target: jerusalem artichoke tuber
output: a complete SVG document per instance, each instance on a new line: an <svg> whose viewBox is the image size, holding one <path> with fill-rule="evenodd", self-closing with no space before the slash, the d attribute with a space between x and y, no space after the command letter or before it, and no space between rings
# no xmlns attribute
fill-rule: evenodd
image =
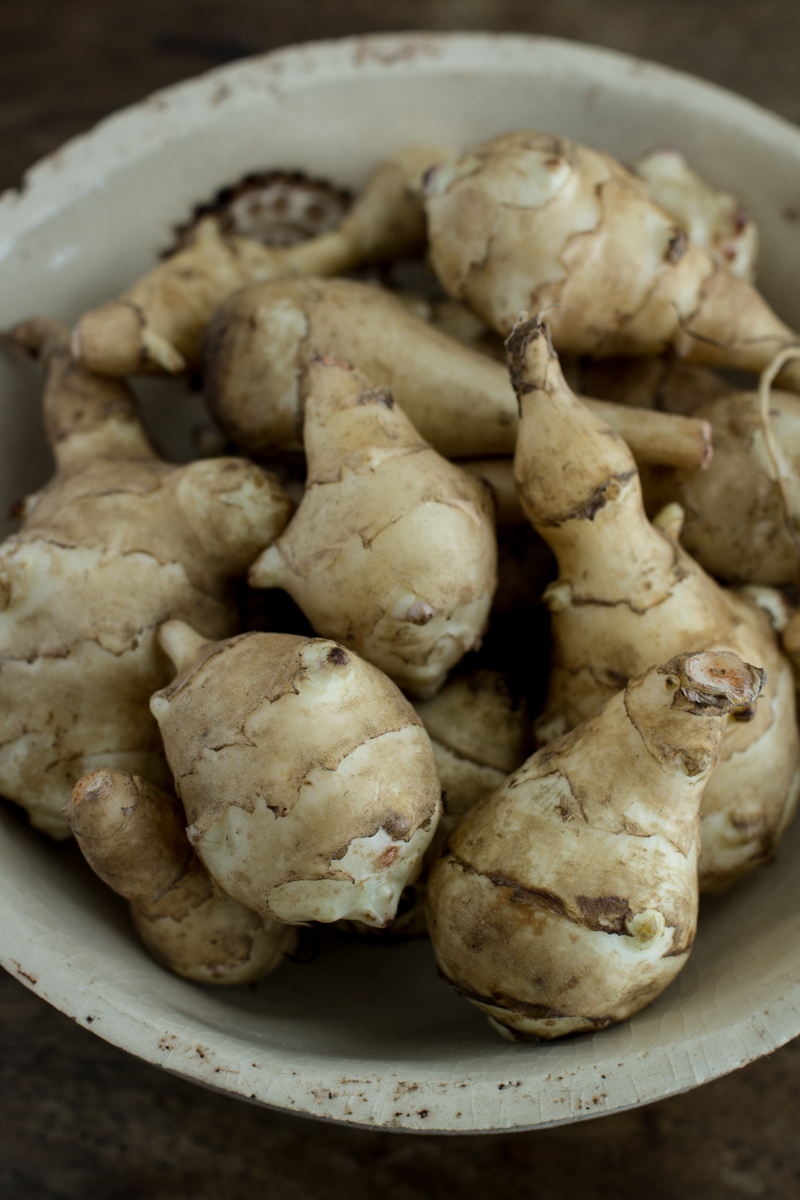
<svg viewBox="0 0 800 1200"><path fill-rule="evenodd" d="M504 367L452 339L416 315L391 292L350 280L290 280L246 286L229 299L212 319L204 339L206 395L217 418L239 447L260 454L300 447L305 376L302 368L317 354L330 355L357 366L377 384L386 384L422 437L447 458L512 454L518 430L518 407ZM626 438L640 461L690 467L703 465L710 453L710 430L704 422L586 401Z"/></svg>
<svg viewBox="0 0 800 1200"><path fill-rule="evenodd" d="M663 469L653 473L644 489L648 510L677 500L686 512L680 541L705 570L727 583L758 583L780 588L797 584L800 559L800 398L790 393L773 391L769 400L769 416L781 477L778 481L765 440L757 392L732 392L698 408L695 413L712 424L715 452L709 471L698 472Z"/></svg>
<svg viewBox="0 0 800 1200"><path fill-rule="evenodd" d="M680 357L698 363L761 372L783 345L797 342L799 337L781 322L751 285L716 263L647 194L642 183L610 156L547 134L524 131L503 135L428 173L426 205L432 264L449 295L466 302L498 331L508 334L520 312L550 309L554 343L560 351L602 357L616 355L658 355L670 348ZM787 364L782 375L785 386L800 389L800 362Z"/></svg>
<svg viewBox="0 0 800 1200"><path fill-rule="evenodd" d="M518 491L529 520L554 551L559 563L559 579L548 587L545 598L551 611L554 644L552 676L546 710L537 727L540 741L548 741L574 727L609 699L628 679L676 653L714 648L730 650L765 667L769 679L758 709L734 713L722 743L722 760L704 793L700 888L714 891L769 859L795 809L800 788L800 750L790 666L780 651L766 614L747 597L722 589L700 569L675 541L676 512L666 513L668 532L651 525L645 516L636 467L626 445L581 404L566 387L544 323L538 318L520 323L508 341L511 375L520 399L522 415L515 464Z"/></svg>
<svg viewBox="0 0 800 1200"><path fill-rule="evenodd" d="M546 1039L603 1028L627 1018L653 1000L683 968L693 943L697 918L698 813L705 784L715 765L730 712L752 706L762 685L762 673L727 651L682 655L632 680L582 725L539 751L466 815L453 832L428 882L429 925L440 972L509 1036L538 1036Z"/></svg>
<svg viewBox="0 0 800 1200"><path fill-rule="evenodd" d="M653 151L637 159L632 165L633 172L643 183L650 198L676 220L696 245L707 251L713 259L751 284L755 277L758 246L758 232L754 221L736 198L730 194L714 190L690 168L682 155L672 147Z"/></svg>
<svg viewBox="0 0 800 1200"><path fill-rule="evenodd" d="M217 890L186 839L184 813L178 800L135 776L116 770L103 770L82 778L77 784L63 812L89 865L114 891L129 900L133 921L148 951L160 963L186 979L220 985L233 985L255 981L275 969L296 946L297 932L286 925L264 919Z"/></svg>
<svg viewBox="0 0 800 1200"><path fill-rule="evenodd" d="M337 229L294 245L270 248L248 238L224 234L216 217L207 215L196 225L192 241L142 277L122 295L85 314L74 329L73 354L85 367L103 374L120 375L152 370L176 374L197 361L203 328L226 297L247 282L298 275L330 275L350 270L362 263L414 252L424 243L425 221L418 187L423 171L448 153L437 147L408 147L387 160L373 173L362 194Z"/></svg>
<svg viewBox="0 0 800 1200"><path fill-rule="evenodd" d="M309 364L304 433L308 471L304 498L283 537L254 563L249 577L252 587L284 587L307 616L316 632L350 647L418 697L433 694L466 651L476 646L484 632L496 583L496 547L492 498L486 485L445 460L423 440L384 387L376 387L357 370L334 360L317 358Z"/></svg>
<svg viewBox="0 0 800 1200"><path fill-rule="evenodd" d="M431 739L443 792L444 812L431 848L440 846L460 816L467 812L481 797L501 784L506 776L522 764L530 749L531 737L528 713L524 699L515 699L504 674L491 670L479 670L450 680L435 697L417 704L416 708Z"/></svg>
<svg viewBox="0 0 800 1200"><path fill-rule="evenodd" d="M252 632L211 644L182 622L169 622L160 630L160 641L179 673L170 686L152 696L151 706L161 730L177 790L188 816L190 841L213 879L224 891L263 917L292 923L351 919L382 927L392 920L402 888L414 879L441 812L440 788L430 740L411 705L379 670L327 639Z"/></svg>
<svg viewBox="0 0 800 1200"><path fill-rule="evenodd" d="M70 836L61 810L78 778L101 767L120 767L162 786L169 780L156 725L147 709L151 693L168 681L168 668L155 642L156 626L170 617L186 617L209 637L226 636L236 628L226 587L283 528L292 505L275 479L247 461L230 457L174 467L158 458L141 425L132 396L122 382L94 376L70 361L66 327L38 320L17 330L18 341L44 358L48 371L44 400L45 427L58 464L54 480L25 502L24 527L0 546L0 792L28 810L32 823L55 837Z"/></svg>

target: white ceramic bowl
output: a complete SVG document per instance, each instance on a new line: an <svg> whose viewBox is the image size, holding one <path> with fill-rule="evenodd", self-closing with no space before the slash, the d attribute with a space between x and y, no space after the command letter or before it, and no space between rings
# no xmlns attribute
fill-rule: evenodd
<svg viewBox="0 0 800 1200"><path fill-rule="evenodd" d="M138 945L123 904L89 876L74 847L56 847L30 830L9 805L0 805L0 960L9 970L51 1003L115 1044L181 1075L266 1105L359 1125L425 1131L509 1130L564 1122L637 1105L692 1087L763 1055L800 1032L800 828L786 838L775 865L703 908L696 948L685 971L659 1000L628 1023L601 1034L545 1045L507 1045L491 1032L481 1014L438 980L429 944L423 942L380 948L327 943L313 965L287 964L255 989L213 990L181 981L157 967ZM227 67L157 95L113 117L35 167L22 190L0 199L0 327L39 311L70 319L121 288L148 266L193 204L248 170L267 167L300 168L358 187L388 149L414 141L437 139L464 145L519 126L556 131L630 159L659 143L677 145L706 177L740 195L761 226L763 290L785 319L800 326L800 130L730 94L681 74L613 53L563 41L516 36L426 34L360 38L294 48ZM38 381L24 364L3 358L0 398L1 508L48 477L49 463L40 427ZM181 454L187 426L199 418L199 400L177 395L174 385L152 385L147 408L168 444Z"/></svg>

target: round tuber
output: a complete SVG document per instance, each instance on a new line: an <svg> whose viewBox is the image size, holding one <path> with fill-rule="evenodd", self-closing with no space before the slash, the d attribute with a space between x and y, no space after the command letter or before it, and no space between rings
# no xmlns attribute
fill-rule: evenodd
<svg viewBox="0 0 800 1200"><path fill-rule="evenodd" d="M758 247L758 232L754 221L736 198L730 194L713 189L690 168L682 155L674 148L664 148L647 153L632 164L633 173L641 179L650 198L678 222L695 244L708 252L714 260L726 267L734 274L751 283L755 278Z"/></svg>
<svg viewBox="0 0 800 1200"><path fill-rule="evenodd" d="M183 622L169 622L160 630L160 641L179 673L170 686L155 694L150 704L159 724L176 787L189 821L188 836L204 866L221 889L265 918L292 923L349 919L380 927L391 922L403 887L415 878L441 812L440 788L430 740L413 708L389 679L374 667L330 640L256 631L219 642L208 642Z"/></svg>
<svg viewBox="0 0 800 1200"><path fill-rule="evenodd" d="M730 712L754 703L762 685L762 673L727 651L683 655L631 681L582 725L539 751L465 816L452 834L428 882L429 926L440 973L483 1011L502 1034L550 1039L578 1032L598 1030L625 1019L653 1000L681 970L691 949L697 923L699 810L705 784L715 765Z"/></svg>
<svg viewBox="0 0 800 1200"><path fill-rule="evenodd" d="M708 421L713 428L714 456L707 472L661 469L650 476L644 494L649 509L677 500L686 512L680 541L702 566L714 576L728 583L758 583L783 588L797 583L800 554L800 398L790 393L773 391L769 399L769 418L781 476L778 481L765 440L758 392L732 392L695 409L696 415Z"/></svg>
<svg viewBox="0 0 800 1200"><path fill-rule="evenodd" d="M783 346L799 341L751 285L714 261L709 253L693 243L683 228L648 196L643 183L608 155L551 135L522 130L501 136L427 173L426 204L432 264L444 288L455 299L464 301L497 330L507 335L521 311L550 310L554 344L560 351L594 356L674 354L700 364L761 372ZM795 390L800 389L800 363L792 362L782 372L783 383Z"/></svg>

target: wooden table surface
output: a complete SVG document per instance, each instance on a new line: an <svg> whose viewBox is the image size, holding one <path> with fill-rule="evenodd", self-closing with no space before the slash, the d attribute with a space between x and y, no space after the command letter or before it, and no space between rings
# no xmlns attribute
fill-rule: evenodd
<svg viewBox="0 0 800 1200"><path fill-rule="evenodd" d="M0 1192L2 1200L248 1200L335 1200L445 1200L490 1194L501 1200L636 1200L800 1198L800 1042L693 1093L633 1111L550 1131L502 1136L429 1137L352 1130L272 1113L190 1086L109 1046L0 973ZM530 31L594 42L695 72L800 122L800 5L784 0L671 0L403 0L144 0L125 6L102 0L6 0L0 9L0 187L16 186L27 166L103 116L153 90L234 58L292 42L351 33L419 28Z"/></svg>

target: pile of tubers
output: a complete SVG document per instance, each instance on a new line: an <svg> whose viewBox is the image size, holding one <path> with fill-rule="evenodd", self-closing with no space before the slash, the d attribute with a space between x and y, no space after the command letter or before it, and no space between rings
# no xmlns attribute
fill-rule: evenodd
<svg viewBox="0 0 800 1200"><path fill-rule="evenodd" d="M509 1038L554 1038L609 1027L651 1003L680 971L693 947L700 893L723 891L772 859L800 798L796 673L800 674L800 341L754 289L758 230L736 199L701 180L676 150L660 148L627 168L609 155L542 132L515 131L473 148L407 147L379 166L357 198L297 173L252 175L196 210L169 257L69 328L44 317L28 318L5 338L44 369L44 424L57 466L52 481L20 503L21 529L0 546L0 792L52 839L75 838L88 866L129 904L134 927L155 961L190 981L233 986L262 978L295 953L303 927L319 923L374 943L429 933L440 974ZM220 454L183 465L165 462L148 435L126 376L153 372L202 380ZM762 376L746 390L725 380L726 368Z"/></svg>

